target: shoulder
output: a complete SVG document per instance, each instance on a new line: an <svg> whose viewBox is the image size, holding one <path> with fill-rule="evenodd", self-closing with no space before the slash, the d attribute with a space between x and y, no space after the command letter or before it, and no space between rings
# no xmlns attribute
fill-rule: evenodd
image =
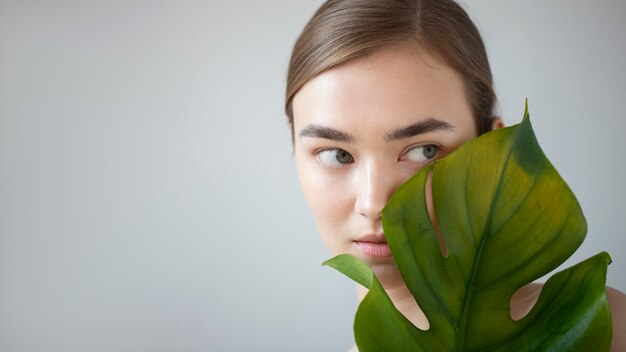
<svg viewBox="0 0 626 352"><path fill-rule="evenodd" d="M608 286L606 288L606 296L611 314L612 322L613 334L611 351L626 351L626 295L618 290ZM514 294L511 301L511 315L514 320L520 319L530 311L539 297L543 284L538 283L534 283L523 287Z"/></svg>
<svg viewBox="0 0 626 352"><path fill-rule="evenodd" d="M611 351L626 351L626 295L623 293L611 287L607 286L606 289L606 295L611 314L613 329L613 339L611 349Z"/></svg>

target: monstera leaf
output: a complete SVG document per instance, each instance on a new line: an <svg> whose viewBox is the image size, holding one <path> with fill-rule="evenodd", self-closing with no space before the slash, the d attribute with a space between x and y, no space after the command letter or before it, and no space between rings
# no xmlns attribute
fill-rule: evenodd
<svg viewBox="0 0 626 352"><path fill-rule="evenodd" d="M378 351L608 351L611 340L611 319L605 295L605 279L610 257L603 252L549 278L542 290L537 303L525 317L515 322L510 316L510 298L516 290L550 272L567 259L581 244L586 234L586 222L576 198L539 148L526 110L521 124L491 132L469 142L447 157L425 168L398 189L383 211L383 227L395 261L407 286L429 320L430 328L424 331L415 327L397 310L368 266L353 256L344 254L325 262L370 289L357 311L354 327L357 346L361 352ZM432 171L434 208L448 255L443 255L426 207L425 189L428 176Z"/></svg>

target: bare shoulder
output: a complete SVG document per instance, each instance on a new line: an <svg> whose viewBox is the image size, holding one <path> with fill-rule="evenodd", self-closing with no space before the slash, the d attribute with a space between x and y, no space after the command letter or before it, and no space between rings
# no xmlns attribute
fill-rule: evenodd
<svg viewBox="0 0 626 352"><path fill-rule="evenodd" d="M626 351L626 295L620 291L611 287L606 286L606 294L607 300L611 314L613 330L613 336L611 352ZM511 315L514 320L520 319L524 316L531 310L538 298L543 287L543 284L537 283L533 283L523 287L514 294L511 301Z"/></svg>
<svg viewBox="0 0 626 352"><path fill-rule="evenodd" d="M613 327L613 339L611 349L612 352L622 351L626 351L626 295L618 290L611 287L607 286L606 291L607 300L610 308Z"/></svg>

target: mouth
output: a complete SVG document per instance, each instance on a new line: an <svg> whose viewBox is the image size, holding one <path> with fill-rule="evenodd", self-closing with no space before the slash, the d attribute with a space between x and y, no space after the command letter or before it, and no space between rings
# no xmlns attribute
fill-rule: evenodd
<svg viewBox="0 0 626 352"><path fill-rule="evenodd" d="M383 234L373 234L371 235L364 236L354 241L354 242L359 249L365 256L373 258L387 258L392 256L391 251L389 247Z"/></svg>

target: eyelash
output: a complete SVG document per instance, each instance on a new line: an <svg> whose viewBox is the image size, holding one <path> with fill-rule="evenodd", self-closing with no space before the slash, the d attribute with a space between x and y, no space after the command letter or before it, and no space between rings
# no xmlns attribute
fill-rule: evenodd
<svg viewBox="0 0 626 352"><path fill-rule="evenodd" d="M412 160L416 162L421 162L428 163L436 159L439 155L441 151L441 146L438 145L433 143L428 143L430 144L425 144L415 145L408 148L403 152L401 157L400 160L401 160L405 159L408 154L412 151L421 148L435 147L434 155L431 157L425 156L427 160Z"/></svg>
<svg viewBox="0 0 626 352"><path fill-rule="evenodd" d="M354 162L353 156L348 152L343 149L339 148L329 148L327 149L323 149L315 152L315 155L318 162L324 167L335 169L341 167L350 163ZM339 153L345 153L344 156L346 155L349 156L349 160L344 163L337 159L338 155L336 153L334 157L335 161L339 164L331 165L331 160L322 161L324 154L328 152L334 152ZM328 156L331 158L334 156Z"/></svg>
<svg viewBox="0 0 626 352"><path fill-rule="evenodd" d="M415 145L408 148L401 154L399 161L413 161L413 162L426 164L436 159L441 151L441 146L431 143L427 144ZM335 169L354 162L353 156L348 152L340 148L328 148L319 150L314 153L318 162L324 167ZM425 160L415 160L407 159L407 156L412 150L428 148L433 146L435 149L434 154L430 157L424 154ZM338 159L342 156L336 153L344 153L342 159L346 157L350 158L344 162ZM335 152L335 155L324 156L324 154L330 152ZM322 160L325 158L330 158L327 160Z"/></svg>

